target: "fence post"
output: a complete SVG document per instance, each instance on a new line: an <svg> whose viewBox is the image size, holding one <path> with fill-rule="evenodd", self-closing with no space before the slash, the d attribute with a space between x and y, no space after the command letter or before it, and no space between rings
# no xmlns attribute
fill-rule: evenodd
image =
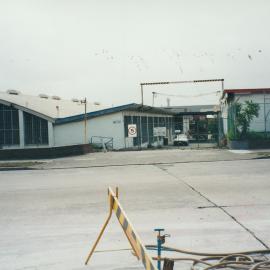
<svg viewBox="0 0 270 270"><path fill-rule="evenodd" d="M267 136L267 130L266 126L267 122L266 117L266 105L265 100L266 102L265 90L264 92L264 125L265 139Z"/></svg>

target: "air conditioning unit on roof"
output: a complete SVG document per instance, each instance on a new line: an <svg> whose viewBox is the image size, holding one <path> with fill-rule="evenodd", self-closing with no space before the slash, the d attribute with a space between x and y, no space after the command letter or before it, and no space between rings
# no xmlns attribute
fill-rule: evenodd
<svg viewBox="0 0 270 270"><path fill-rule="evenodd" d="M54 100L61 100L61 97L57 96L52 96L51 98Z"/></svg>
<svg viewBox="0 0 270 270"><path fill-rule="evenodd" d="M21 91L10 89L6 91L8 94L13 95L18 95L21 93L19 92Z"/></svg>
<svg viewBox="0 0 270 270"><path fill-rule="evenodd" d="M39 97L44 99L48 99L50 97L48 95L44 94L39 94Z"/></svg>

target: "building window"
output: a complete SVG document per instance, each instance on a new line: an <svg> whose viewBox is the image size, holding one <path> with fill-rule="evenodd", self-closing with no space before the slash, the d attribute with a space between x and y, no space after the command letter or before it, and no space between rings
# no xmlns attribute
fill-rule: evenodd
<svg viewBox="0 0 270 270"><path fill-rule="evenodd" d="M135 137L133 138L133 142L134 146L140 146L141 144L141 117L139 116L133 116L133 124L136 124L137 130L137 137Z"/></svg>
<svg viewBox="0 0 270 270"><path fill-rule="evenodd" d="M148 142L148 125L147 118L148 117L145 116L141 117L141 125L142 133L141 131L142 135L142 143L144 143Z"/></svg>
<svg viewBox="0 0 270 270"><path fill-rule="evenodd" d="M153 129L153 117L148 117L148 126L149 142L150 144L154 142Z"/></svg>
<svg viewBox="0 0 270 270"><path fill-rule="evenodd" d="M28 145L47 145L48 143L48 121L41 118L28 113L24 112L24 122L25 140L25 144Z"/></svg>
<svg viewBox="0 0 270 270"><path fill-rule="evenodd" d="M124 125L125 133L125 137L128 137L128 125L131 124L132 124L132 120L131 116L124 116Z"/></svg>
<svg viewBox="0 0 270 270"><path fill-rule="evenodd" d="M0 147L3 146L19 145L20 144L19 137L19 121L18 110L12 107L13 106L8 106L1 104L0 105Z"/></svg>

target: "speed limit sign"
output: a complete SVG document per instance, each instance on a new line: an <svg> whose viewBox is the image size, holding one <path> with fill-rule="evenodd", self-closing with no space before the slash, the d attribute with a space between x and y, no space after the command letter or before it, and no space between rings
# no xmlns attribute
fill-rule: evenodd
<svg viewBox="0 0 270 270"><path fill-rule="evenodd" d="M137 137L137 128L136 124L129 124L128 127L128 137Z"/></svg>

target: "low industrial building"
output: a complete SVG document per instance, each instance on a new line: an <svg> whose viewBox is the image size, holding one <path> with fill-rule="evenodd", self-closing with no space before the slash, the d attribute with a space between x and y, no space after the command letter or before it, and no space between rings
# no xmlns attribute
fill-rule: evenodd
<svg viewBox="0 0 270 270"><path fill-rule="evenodd" d="M255 103L259 104L259 115L251 121L250 127L250 131L262 133L270 133L270 88L253 88L251 89L228 89L224 90L221 100L221 116L223 120L223 124L224 134L227 135L228 131L228 124L230 120L234 123L234 119L229 119L233 117L229 115L230 107L236 102L243 104L247 101L251 101Z"/></svg>
<svg viewBox="0 0 270 270"><path fill-rule="evenodd" d="M15 90L9 90L6 92L0 92L0 149L13 149L48 148L92 143L94 145L100 145L117 149L157 146L172 141L175 129L174 118L171 113L161 109L148 106L143 106L134 103L113 107L105 107L97 103L86 103L77 99L68 100L64 100L57 96L50 96L43 94L36 96L25 95Z"/></svg>
<svg viewBox="0 0 270 270"><path fill-rule="evenodd" d="M189 141L212 142L217 142L219 137L220 129L219 119L220 111L220 105L192 105L190 106L176 106L164 107L163 109L174 115L175 127L176 132L183 133L188 135Z"/></svg>

